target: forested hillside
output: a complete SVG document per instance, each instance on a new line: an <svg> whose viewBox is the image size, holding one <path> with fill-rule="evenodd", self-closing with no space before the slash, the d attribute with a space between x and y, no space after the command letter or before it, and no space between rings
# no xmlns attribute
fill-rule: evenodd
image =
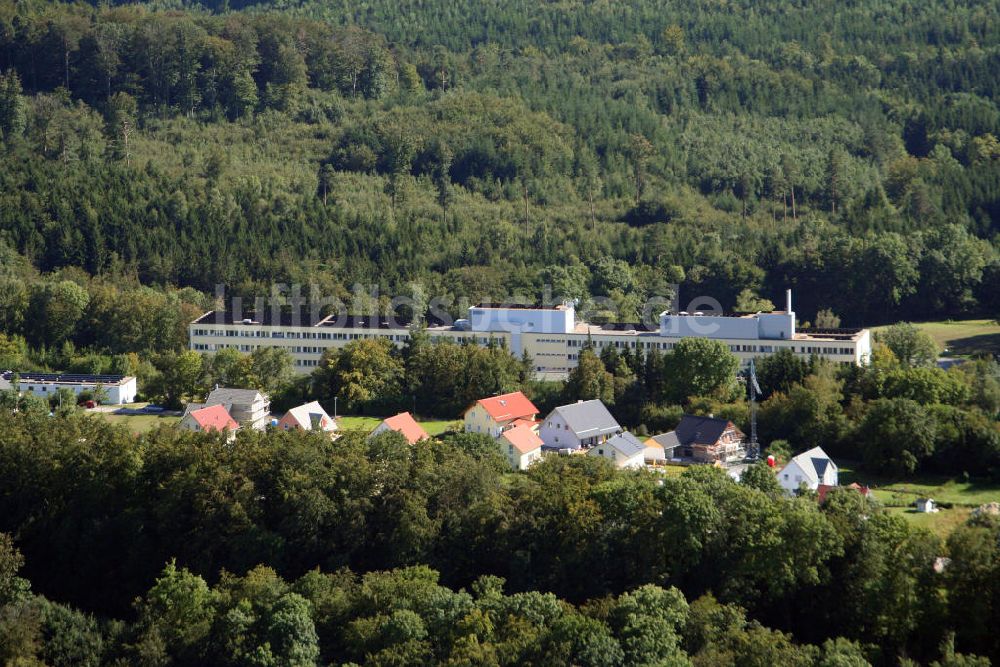
<svg viewBox="0 0 1000 667"><path fill-rule="evenodd" d="M0 3L0 126L4 139L0 184L0 237L43 274L73 266L104 279L211 289L218 282L248 294L275 280L319 283L325 293L342 295L357 280L395 294L420 279L429 293L475 297L519 292L536 298L546 282L568 297L611 296L624 320L634 319L642 299L681 281L683 295L708 294L732 308L743 291L773 299L786 285L797 289L799 318L811 321L820 308L830 308L846 325L999 311L1000 117L996 97L1000 67L1000 23L996 4L760 2L653 3L397 2L289 4L173 9L7 1Z"/></svg>

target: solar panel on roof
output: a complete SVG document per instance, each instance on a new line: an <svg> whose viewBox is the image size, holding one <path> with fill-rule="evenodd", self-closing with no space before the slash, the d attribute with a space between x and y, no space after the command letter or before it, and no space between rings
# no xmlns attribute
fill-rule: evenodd
<svg viewBox="0 0 1000 667"><path fill-rule="evenodd" d="M123 380L125 376L115 375L64 374L52 373L19 373L11 372L3 374L7 377L10 378L16 375L23 381L78 383L97 383L106 384L117 383Z"/></svg>

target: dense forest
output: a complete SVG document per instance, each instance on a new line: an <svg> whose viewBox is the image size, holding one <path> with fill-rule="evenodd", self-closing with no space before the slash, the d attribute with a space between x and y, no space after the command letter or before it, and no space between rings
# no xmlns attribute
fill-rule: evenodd
<svg viewBox="0 0 1000 667"><path fill-rule="evenodd" d="M812 321L819 309L830 308L845 325L999 312L1000 114L996 103L1000 17L995 3L849 5L800 2L654 3L443 3L318 3L176 9L3 0L0 4L0 127L4 140L0 195L0 238L43 275L72 267L103 279L207 291L222 282L237 294L267 293L271 281L313 283L325 294L344 296L354 282L378 285L383 294L406 293L417 280L428 294L475 298L519 293L535 299L547 283L561 296L610 297L620 320L634 320L644 297L669 294L675 282L685 296L710 295L731 309L742 293L770 298L795 287L800 318Z"/></svg>
<svg viewBox="0 0 1000 667"><path fill-rule="evenodd" d="M522 473L511 473L487 436L464 434L410 446L396 433L369 439L357 432L336 440L302 432L240 433L232 447L219 436L160 429L138 438L90 416L53 417L29 408L17 414L0 412L0 530L17 533L16 547L0 532L0 657L9 664L280 665L351 664L390 665L812 665L921 664L983 667L1000 654L994 627L1000 611L998 518L984 515L955 530L946 544L849 490L834 491L821 506L814 497L787 498L763 463L735 483L724 471L702 465L668 480L647 472L624 472L595 457L552 457ZM944 572L934 566L945 548L951 560Z"/></svg>

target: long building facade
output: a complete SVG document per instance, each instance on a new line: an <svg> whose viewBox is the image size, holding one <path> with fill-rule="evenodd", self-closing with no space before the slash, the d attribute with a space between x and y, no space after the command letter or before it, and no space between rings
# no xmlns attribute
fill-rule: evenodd
<svg viewBox="0 0 1000 667"><path fill-rule="evenodd" d="M527 355L540 379L564 379L577 364L580 352L588 343L597 351L607 347L634 352L671 351L682 338L699 337L720 340L744 363L786 349L803 358L818 356L840 364L865 364L871 352L871 338L868 329L797 329L790 294L784 311L728 315L663 311L658 326L625 323L597 325L577 320L572 302L549 307L477 305L469 309L469 318L450 322L432 321L424 328L431 341L469 342L480 345L501 344L517 356ZM318 366L324 349L340 348L357 339L383 338L400 347L410 337L410 328L389 318L336 315L298 318L287 313L268 310L260 314L236 314L224 311L209 311L190 324L190 348L207 354L231 347L245 353L264 347L282 347L290 353L297 371L306 373Z"/></svg>

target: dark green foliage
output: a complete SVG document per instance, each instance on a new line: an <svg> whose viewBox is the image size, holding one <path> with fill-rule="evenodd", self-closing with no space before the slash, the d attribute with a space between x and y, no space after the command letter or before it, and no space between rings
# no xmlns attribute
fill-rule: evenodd
<svg viewBox="0 0 1000 667"><path fill-rule="evenodd" d="M3 135L24 137L8 145L0 172L0 229L16 250L45 272L67 266L137 276L144 283L190 285L209 292L219 282L244 295L271 281L321 283L325 294L343 295L356 280L396 293L420 279L435 295L477 297L448 276L482 274L493 297L518 290L538 299L550 268L584 260L598 277L573 297L610 296L616 314L599 304L594 314L629 321L644 298L679 280L685 297L707 294L731 309L744 292L773 300L788 284L798 287L797 308L803 320L830 308L850 327L898 318L993 313L997 185L1000 181L995 71L991 7L949 13L927 3L878 21L862 6L835 18L825 6L787 12L780 2L734 11L639 2L633 8L523 4L484 8L466 1L439 13L436 5L404 6L378 1L362 14L347 3L307 3L295 13L178 11L60 6L35 14L10 1L0 7ZM812 25L842 24L834 35Z"/></svg>

